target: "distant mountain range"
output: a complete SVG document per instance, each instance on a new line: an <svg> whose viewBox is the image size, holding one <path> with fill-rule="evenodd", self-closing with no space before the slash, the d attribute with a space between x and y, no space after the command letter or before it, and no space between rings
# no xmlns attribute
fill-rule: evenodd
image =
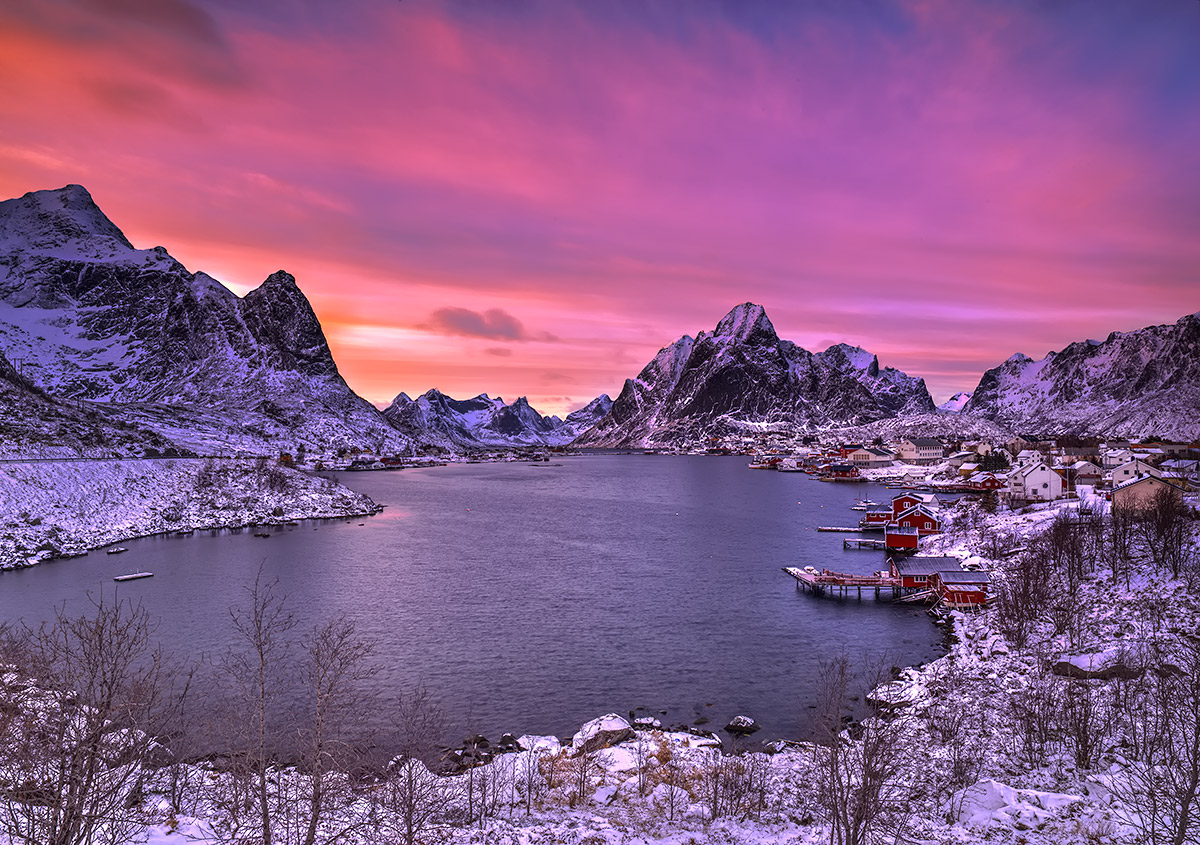
<svg viewBox="0 0 1200 845"><path fill-rule="evenodd" d="M387 421L423 447L450 450L509 447L515 445L540 446L557 446L567 444L610 412L613 402L604 394L562 420L556 416L541 416L522 396L509 406L499 397L492 399L486 393L464 401L453 399L433 389L414 400L402 393L382 412Z"/></svg>
<svg viewBox="0 0 1200 845"><path fill-rule="evenodd" d="M712 331L682 337L663 349L612 401L604 395L564 419L538 414L523 397L510 404L483 395L459 401L432 389L414 400L401 393L383 413L354 393L340 375L314 311L290 274L280 270L242 298L202 272L191 273L161 247L137 250L78 185L0 202L0 446L3 454L155 454L172 449L208 454L297 448L321 453L340 446L390 453L560 445L600 446L673 445L743 434L857 430L894 431L932 423L938 431L994 431L1200 438L1200 316L1072 345L1037 362L1019 354L984 374L977 388L935 408L923 380L880 365L875 355L844 343L814 354L778 337L762 306L744 302L728 313Z"/></svg>

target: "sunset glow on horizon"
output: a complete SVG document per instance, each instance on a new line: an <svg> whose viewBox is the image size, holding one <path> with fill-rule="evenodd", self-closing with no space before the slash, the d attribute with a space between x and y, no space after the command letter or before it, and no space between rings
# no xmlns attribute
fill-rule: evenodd
<svg viewBox="0 0 1200 845"><path fill-rule="evenodd" d="M843 341L876 352L881 363L925 379L936 402L975 387L983 371L1019 351L1036 358L1078 340L1175 320L1200 308L1200 5L1192 0L1126 2L905 0L782 3L762 1L349 0L335 4L297 0L11 0L0 11L0 199L79 182L138 248L163 244L174 257L244 293L280 268L291 272L319 315L339 367L353 389L378 404L435 387L455 397L525 395L541 413L566 413L621 385L678 336L710 329L740 301L762 303L780 335L814 352Z"/></svg>

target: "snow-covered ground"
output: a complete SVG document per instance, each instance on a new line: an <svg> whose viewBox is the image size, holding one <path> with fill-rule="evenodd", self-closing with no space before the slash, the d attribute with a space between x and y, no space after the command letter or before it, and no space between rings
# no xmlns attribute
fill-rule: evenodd
<svg viewBox="0 0 1200 845"><path fill-rule="evenodd" d="M296 471L264 459L131 459L0 462L0 567L26 565L52 555L79 553L129 538L173 531L279 523L299 519L368 514L378 511L376 503L330 479Z"/></svg>

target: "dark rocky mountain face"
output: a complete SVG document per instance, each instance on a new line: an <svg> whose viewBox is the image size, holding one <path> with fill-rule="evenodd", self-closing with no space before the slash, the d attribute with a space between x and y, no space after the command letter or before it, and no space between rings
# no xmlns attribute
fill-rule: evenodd
<svg viewBox="0 0 1200 845"><path fill-rule="evenodd" d="M0 348L37 384L53 395L111 403L111 413L163 432L199 451L291 447L302 443L319 452L338 445L401 451L412 445L385 422L377 410L351 391L337 371L318 319L292 277L280 270L242 299L205 274L189 272L162 249L136 250L78 185L55 191L41 191L0 203Z"/></svg>
<svg viewBox="0 0 1200 845"><path fill-rule="evenodd" d="M923 381L891 369L880 369L876 357L856 347L840 345L815 355L788 341L780 339L762 307L748 302L727 313L712 333L702 332L694 339L686 335L660 351L636 378L627 380L610 413L576 442L582 446L674 445L737 434L772 430L798 432L849 424L861 424L906 413L932 412L933 405Z"/></svg>
<svg viewBox="0 0 1200 845"><path fill-rule="evenodd" d="M1016 430L1034 433L1134 437L1152 435L1187 440L1200 437L1200 314L1190 314L1171 325L1153 326L1130 332L1110 334L1106 340L1077 342L1036 362L1020 353L985 373L962 412L988 418Z"/></svg>
<svg viewBox="0 0 1200 845"><path fill-rule="evenodd" d="M486 393L468 400L456 400L433 388L414 401L402 392L383 413L389 423L418 443L447 450L508 448L526 446L554 446L567 444L607 412L613 403L605 394L564 419L539 414L523 396L508 406L501 398L490 398Z"/></svg>

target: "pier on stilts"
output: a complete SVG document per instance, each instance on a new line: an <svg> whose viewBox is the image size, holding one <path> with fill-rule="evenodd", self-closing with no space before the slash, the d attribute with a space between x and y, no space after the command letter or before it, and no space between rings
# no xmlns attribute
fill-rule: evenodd
<svg viewBox="0 0 1200 845"><path fill-rule="evenodd" d="M843 540L843 549L864 549L880 551L886 550L885 540L877 538L851 538Z"/></svg>
<svg viewBox="0 0 1200 845"><path fill-rule="evenodd" d="M864 588L874 591L875 599L881 599L885 591L891 599L899 598L902 594L901 581L884 574L863 575L835 572L827 569L814 573L795 567L784 567L783 571L797 580L797 589L804 589L814 595L847 598L855 593L860 600Z"/></svg>

